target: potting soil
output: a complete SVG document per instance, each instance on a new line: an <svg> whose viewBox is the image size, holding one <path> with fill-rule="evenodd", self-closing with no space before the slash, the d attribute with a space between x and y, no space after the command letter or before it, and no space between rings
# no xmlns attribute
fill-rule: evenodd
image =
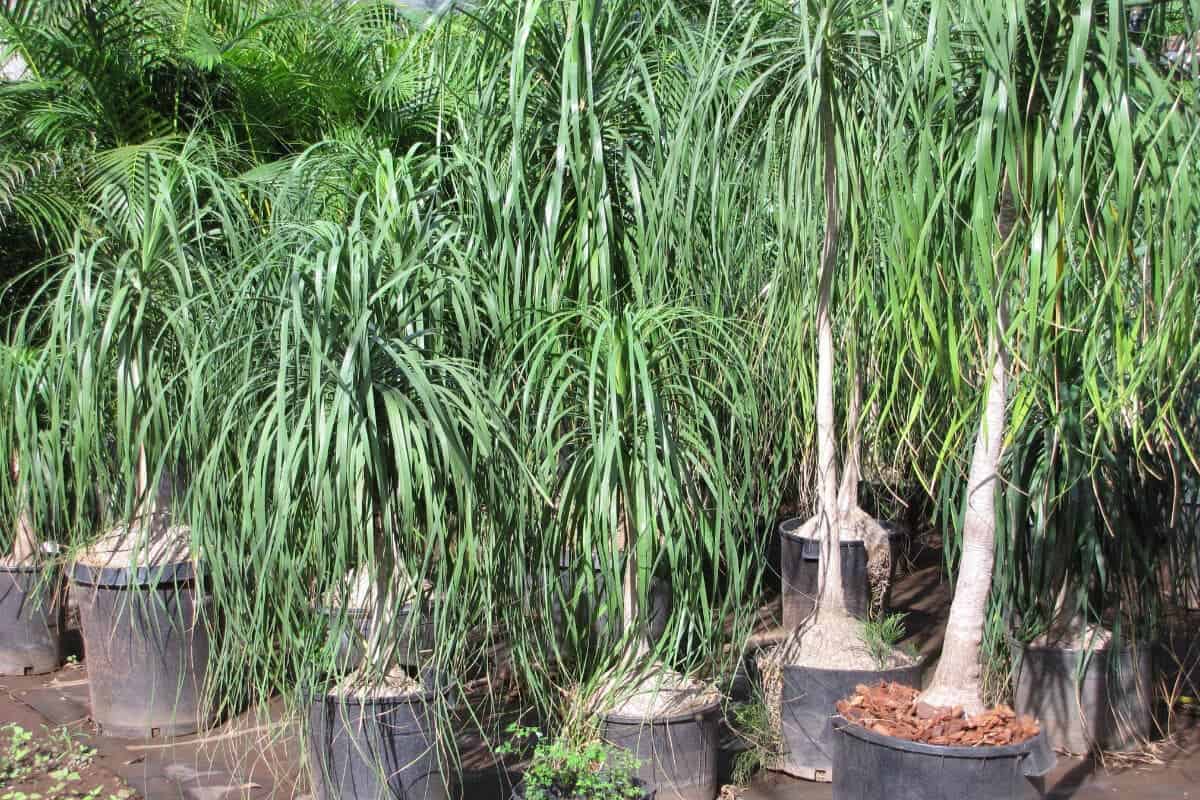
<svg viewBox="0 0 1200 800"><path fill-rule="evenodd" d="M131 524L116 526L78 557L78 562L92 567L126 569L141 566L158 566L189 561L191 557L191 530L189 526L171 524L170 516L165 512L156 512L134 520Z"/></svg>
<svg viewBox="0 0 1200 800"><path fill-rule="evenodd" d="M396 668L383 675L373 675L356 671L345 677L330 694L342 697L352 697L362 699L401 698L424 693L424 687L401 668Z"/></svg>
<svg viewBox="0 0 1200 800"><path fill-rule="evenodd" d="M709 684L682 675L660 664L638 678L631 679L627 676L615 678L596 692L593 702L598 709L607 713L617 713L626 716L650 719L655 717L676 715L711 706L721 695Z"/></svg>

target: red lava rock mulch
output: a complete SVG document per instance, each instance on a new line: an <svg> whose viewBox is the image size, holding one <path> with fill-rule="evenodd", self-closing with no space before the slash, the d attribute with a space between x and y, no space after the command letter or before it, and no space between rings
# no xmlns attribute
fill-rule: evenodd
<svg viewBox="0 0 1200 800"><path fill-rule="evenodd" d="M875 686L859 685L850 697L837 703L837 711L847 720L879 734L932 745L963 746L1013 745L1029 740L1039 733L1038 723L1028 716L1017 716L1010 707L1000 705L972 717L964 716L961 708L937 708L917 701L918 690L896 683L883 682Z"/></svg>

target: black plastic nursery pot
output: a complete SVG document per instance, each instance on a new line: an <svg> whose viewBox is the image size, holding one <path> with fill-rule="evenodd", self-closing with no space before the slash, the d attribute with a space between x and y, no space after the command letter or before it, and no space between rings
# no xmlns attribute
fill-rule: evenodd
<svg viewBox="0 0 1200 800"><path fill-rule="evenodd" d="M812 613L819 587L820 569L820 542L816 539L799 536L798 532L805 520L793 518L780 523L782 585L783 589L783 624L785 628L795 628ZM842 582L846 607L849 613L858 619L867 619L870 610L871 590L868 569L868 556L864 541L841 541L840 545ZM893 557L891 567L893 576L895 567Z"/></svg>
<svg viewBox="0 0 1200 800"><path fill-rule="evenodd" d="M0 676L36 675L51 672L58 668L62 659L63 606L60 602L59 569L38 565L0 565Z"/></svg>
<svg viewBox="0 0 1200 800"><path fill-rule="evenodd" d="M785 750L774 766L776 770L808 780L828 781L836 777L833 763L836 738L833 722L837 702L854 693L859 684L875 684L881 681L895 682L910 686L920 686L925 662L920 661L913 665L883 670L860 670L826 669L785 665L783 669L780 716Z"/></svg>
<svg viewBox="0 0 1200 800"><path fill-rule="evenodd" d="M715 702L691 712L646 719L614 713L602 715L602 738L611 744L628 750L640 764L636 777L652 790L657 800L714 800L718 789L718 762L720 701Z"/></svg>
<svg viewBox="0 0 1200 800"><path fill-rule="evenodd" d="M644 783L635 779L634 784L637 788L641 789L642 793L632 797L628 797L622 796L622 800L656 800L656 792L652 789L645 787ZM526 793L523 783L517 785L514 789L511 795L511 800L526 800ZM597 800L602 800L598 797Z"/></svg>
<svg viewBox="0 0 1200 800"><path fill-rule="evenodd" d="M1023 647L1013 642L1016 712L1036 717L1047 740L1053 748L1073 753L1128 749L1149 738L1152 724L1153 680L1152 668L1154 647L1146 646L1098 649L1093 652L1055 647Z"/></svg>
<svg viewBox="0 0 1200 800"><path fill-rule="evenodd" d="M308 755L317 800L446 800L449 796L445 778L440 770L433 714L434 694L428 693L400 697L344 696L324 693L310 702Z"/></svg>
<svg viewBox="0 0 1200 800"><path fill-rule="evenodd" d="M210 720L203 706L201 693L209 656L208 606L212 604L191 561L160 566L133 568L94 567L76 563L72 572L74 597L78 603L85 650L93 718L104 734L124 738L144 738L186 735L207 726Z"/></svg>
<svg viewBox="0 0 1200 800"><path fill-rule="evenodd" d="M1168 627L1156 650L1156 660L1155 669L1158 677L1163 683L1170 700L1182 700L1193 705L1200 697L1200 612L1186 611L1183 616Z"/></svg>
<svg viewBox="0 0 1200 800"><path fill-rule="evenodd" d="M1032 800L1045 796L1043 776L1055 767L1056 759L1043 734L1017 745L968 747L930 745L879 734L837 716L835 720L833 800Z"/></svg>

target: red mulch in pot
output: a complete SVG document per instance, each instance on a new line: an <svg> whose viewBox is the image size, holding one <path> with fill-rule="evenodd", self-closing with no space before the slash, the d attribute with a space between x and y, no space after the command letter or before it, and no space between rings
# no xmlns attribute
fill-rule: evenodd
<svg viewBox="0 0 1200 800"><path fill-rule="evenodd" d="M837 703L837 711L847 720L879 734L932 745L955 746L979 746L1019 744L1036 736L1039 731L1037 722L1028 716L1017 716L1011 708L1002 704L972 717L965 717L961 708L937 708L918 701L918 690L896 683L883 682L874 686L859 685L850 697Z"/></svg>

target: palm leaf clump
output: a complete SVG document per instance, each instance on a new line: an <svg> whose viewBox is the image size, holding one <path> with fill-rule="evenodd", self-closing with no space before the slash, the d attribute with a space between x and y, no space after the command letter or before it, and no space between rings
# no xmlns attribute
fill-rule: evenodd
<svg viewBox="0 0 1200 800"><path fill-rule="evenodd" d="M752 526L757 478L748 465L759 431L753 365L737 343L747 292L736 300L719 290L744 281L731 262L711 275L707 254L741 232L733 226L696 235L682 221L711 201L717 214L729 214L745 183L721 186L719 170L737 156L724 137L708 150L722 161L706 164L693 184L687 145L709 119L732 112L732 100L709 83L692 89L673 49L706 65L706 21L680 18L667 9L631 2L493 5L479 11L483 52L480 115L455 132L449 176L460 219L471 235L466 260L477 269L485 335L479 357L497 365L496 394L506 399L519 448L543 491L509 506L510 529L525 562L512 565L506 583L534 613L513 622L515 660L538 704L553 712L560 707L555 682L594 684L617 667L642 670L652 649L647 637L653 584L669 584L674 612L659 642L682 670L719 659L726 639L719 629L756 579L747 544L735 531ZM588 598L613 622L597 643L590 622L554 612Z"/></svg>
<svg viewBox="0 0 1200 800"><path fill-rule="evenodd" d="M221 610L240 640L221 669L246 671L246 653L254 654L253 673L267 691L285 681L301 688L296 701L337 667L336 641L357 625L347 612L366 608L376 625L362 670L369 681L397 668L398 648L408 648L410 634L389 611L420 598L422 584L435 588L430 607L437 641L460 642L482 621L494 626L495 603L465 604L452 597L487 597L491 587L479 579L500 552L489 540L488 467L500 474L508 446L476 366L452 354L457 332L470 327L463 278L441 254L449 243L435 210L414 214L414 173L420 158L394 158L385 151L377 157L374 191L361 194L347 223L288 217L272 220L268 235L240 261L241 274L218 321L219 334L193 368L204 376L188 410L209 443L199 462L193 504L205 516L198 536L211 567ZM471 666L468 647L439 648L432 656ZM321 625L320 610L332 611L333 631ZM357 581L367 585L353 603Z"/></svg>

